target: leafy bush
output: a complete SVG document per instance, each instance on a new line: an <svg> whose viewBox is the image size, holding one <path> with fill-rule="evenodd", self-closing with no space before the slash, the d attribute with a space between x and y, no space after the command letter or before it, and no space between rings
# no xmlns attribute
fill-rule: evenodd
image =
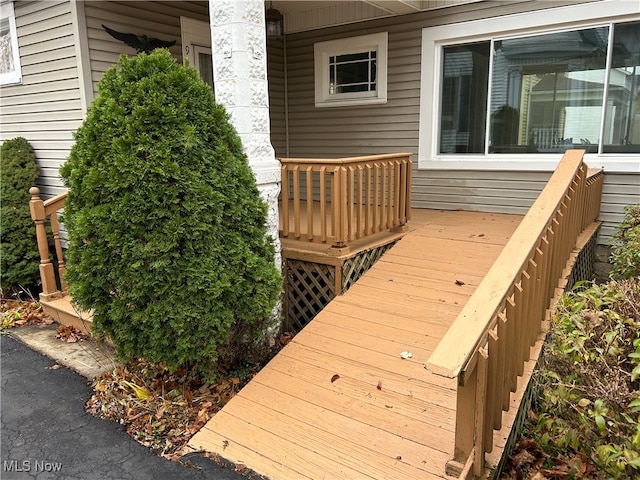
<svg viewBox="0 0 640 480"><path fill-rule="evenodd" d="M1 263L0 276L3 294L13 291L17 292L21 287L28 288L35 286L38 281L39 255L36 238L35 227L30 215L29 204L30 198L29 189L33 186L38 175L38 168L34 151L26 138L18 137L4 142L1 149L0 184L1 223L0 228L1 245L0 250L0 259Z"/></svg>
<svg viewBox="0 0 640 480"><path fill-rule="evenodd" d="M612 269L611 274L612 278L621 279L629 279L635 277L640 277L640 204L636 205L630 205L625 208L625 215L622 223L617 226L615 232L614 237L616 244L613 249L611 257Z"/></svg>
<svg viewBox="0 0 640 480"><path fill-rule="evenodd" d="M173 370L188 363L208 372L218 360L233 364L246 353L247 344L253 344L265 331L281 290L281 278L274 264L274 248L265 226L267 207L261 198L240 141L222 107L216 104L208 86L200 80L195 70L176 63L167 50L130 57L122 56L100 81L98 93L78 133L69 158L60 172L70 190L64 217L70 239L67 257L67 280L73 297L83 309L94 309L94 329L111 337L123 357L163 362Z"/></svg>
<svg viewBox="0 0 640 480"><path fill-rule="evenodd" d="M541 367L534 377L540 392L529 425L534 440L547 455L549 465L563 463L564 473L581 479L587 470L590 478L637 478L640 474L640 342L640 284L636 279L595 286L563 295L559 305L546 346Z"/></svg>

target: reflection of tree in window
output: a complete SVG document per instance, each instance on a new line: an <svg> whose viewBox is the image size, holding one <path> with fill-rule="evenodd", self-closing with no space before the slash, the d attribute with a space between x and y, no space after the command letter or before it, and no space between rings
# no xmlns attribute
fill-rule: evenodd
<svg viewBox="0 0 640 480"><path fill-rule="evenodd" d="M589 151L597 151L604 91L608 27L597 28L494 41L490 136L492 140L490 151L504 153L559 152L577 144ZM500 135L494 135L493 130L504 129L504 121L497 113L506 105L518 111L516 142L499 144ZM507 139L511 141L515 138L511 136Z"/></svg>
<svg viewBox="0 0 640 480"><path fill-rule="evenodd" d="M484 153L485 143L485 128L489 63L490 45L489 41L480 43L448 47L443 48L443 71L441 101L440 138L439 153Z"/></svg>
<svg viewBox="0 0 640 480"><path fill-rule="evenodd" d="M603 153L640 153L640 22L615 25L614 30L611 66L607 96L603 146Z"/></svg>
<svg viewBox="0 0 640 480"><path fill-rule="evenodd" d="M7 18L0 21L0 74L5 73L13 72L15 69L13 58L13 53L9 22Z"/></svg>

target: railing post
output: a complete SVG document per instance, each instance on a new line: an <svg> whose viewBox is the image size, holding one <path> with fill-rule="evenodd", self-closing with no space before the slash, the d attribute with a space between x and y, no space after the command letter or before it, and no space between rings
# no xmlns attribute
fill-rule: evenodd
<svg viewBox="0 0 640 480"><path fill-rule="evenodd" d="M457 477L460 475L465 465L473 455L474 451L475 435L475 419L477 384L477 370L474 365L472 372L461 372L458 378L458 382L456 402L455 436L454 443L454 456L452 461L447 462L446 467L446 474Z"/></svg>
<svg viewBox="0 0 640 480"><path fill-rule="evenodd" d="M334 169L333 186L332 208L334 223L334 230L335 240L331 248L334 252L339 250L339 253L349 253L349 248L346 243L347 229L346 223L347 219L347 181L346 168L339 166Z"/></svg>
<svg viewBox="0 0 640 480"><path fill-rule="evenodd" d="M31 195L30 206L31 216L35 224L37 241L41 261L39 268L42 284L42 294L45 298L54 294L57 292L57 288L54 271L54 267L51 261L46 231L45 222L46 217L44 203L40 197L40 190L36 187L32 187L29 191Z"/></svg>
<svg viewBox="0 0 640 480"><path fill-rule="evenodd" d="M290 196L289 175L288 164L282 164L281 171L281 196L282 200L281 209L282 217L281 221L282 225L282 230L281 237L288 237L290 225L289 224L290 220L289 207Z"/></svg>

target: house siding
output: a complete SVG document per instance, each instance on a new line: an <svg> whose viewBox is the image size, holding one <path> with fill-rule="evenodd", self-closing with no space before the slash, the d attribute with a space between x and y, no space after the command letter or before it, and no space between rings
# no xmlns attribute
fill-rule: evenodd
<svg viewBox="0 0 640 480"><path fill-rule="evenodd" d="M421 41L423 28L547 8L548 2L523 1L511 3L488 1L421 13L287 35L288 151L280 142L274 142L277 156L306 157L339 157L400 152L418 152L421 63ZM388 31L388 101L385 105L315 109L313 43ZM416 208L461 209L492 212L525 213L544 186L551 172L498 171L420 170L414 168L412 205ZM600 243L608 243L614 227L622 218L624 205L640 202L640 174L607 174L605 180L601 219L604 223L600 236ZM274 138L282 139L283 133L274 124ZM568 5L581 2L561 2Z"/></svg>
<svg viewBox="0 0 640 480"><path fill-rule="evenodd" d="M277 40L268 39L267 44L268 79L269 97L269 109L270 121L271 141L274 148L277 152L281 152L283 156L287 156L287 151L286 147L287 141L286 135L287 129L286 106L285 101L286 92L285 83L285 46L282 40Z"/></svg>
<svg viewBox="0 0 640 480"><path fill-rule="evenodd" d="M40 2L16 1L14 7L22 72L22 84L3 87L0 91L0 107L2 111L2 127L0 133L0 141L22 136L33 146L40 169L38 184L44 197L49 197L62 192L63 187L58 174L59 167L65 160L73 143L73 133L81 123L83 114L77 64L72 9L69 0Z"/></svg>
<svg viewBox="0 0 640 480"><path fill-rule="evenodd" d="M85 6L87 33L90 56L91 79L93 84L94 96L97 91L97 84L108 69L116 63L121 54L136 55L136 50L113 38L103 30L102 24L121 32L142 34L168 41L176 40L176 44L170 48L171 53L181 62L182 58L180 16L184 16L209 22L208 1L174 1L170 2L142 1L86 1Z"/></svg>

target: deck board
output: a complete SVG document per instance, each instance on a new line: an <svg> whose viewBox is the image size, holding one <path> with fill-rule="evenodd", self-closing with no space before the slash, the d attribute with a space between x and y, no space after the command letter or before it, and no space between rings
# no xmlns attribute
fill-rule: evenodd
<svg viewBox="0 0 640 480"><path fill-rule="evenodd" d="M456 397L454 380L435 375L424 368L424 364L481 280L521 220L522 216L484 213L414 210L408 233L343 295L336 298L288 344L263 370L193 437L189 445L193 449L213 452L233 462L242 464L271 479L324 478L374 479L445 478L445 463L452 458ZM399 353L406 350L413 354L412 359L402 359Z"/></svg>

